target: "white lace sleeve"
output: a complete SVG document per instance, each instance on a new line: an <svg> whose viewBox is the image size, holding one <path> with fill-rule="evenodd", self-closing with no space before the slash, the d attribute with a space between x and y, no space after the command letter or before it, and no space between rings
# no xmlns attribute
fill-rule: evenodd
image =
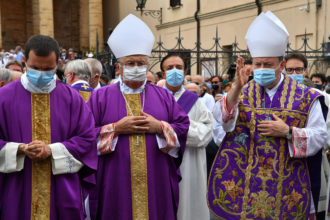
<svg viewBox="0 0 330 220"><path fill-rule="evenodd" d="M79 161L73 157L63 144L59 143L54 143L49 145L51 149L52 153L52 170L54 175L60 174L71 173L75 173L79 171L82 168L83 164Z"/></svg>
<svg viewBox="0 0 330 220"><path fill-rule="evenodd" d="M17 155L18 146L22 143L20 143L8 142L0 151L0 172L4 173L8 173L20 171L24 168L24 162L25 156L26 155L22 154Z"/></svg>

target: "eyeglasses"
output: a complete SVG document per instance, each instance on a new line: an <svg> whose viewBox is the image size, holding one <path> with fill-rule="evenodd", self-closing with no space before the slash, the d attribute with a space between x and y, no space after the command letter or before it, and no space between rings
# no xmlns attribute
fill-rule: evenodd
<svg viewBox="0 0 330 220"><path fill-rule="evenodd" d="M219 81L213 81L210 83L215 84L219 84Z"/></svg>
<svg viewBox="0 0 330 220"><path fill-rule="evenodd" d="M286 68L286 72L288 73L292 73L295 72L299 74L303 73L305 69L306 68L300 67L296 67L298 68Z"/></svg>

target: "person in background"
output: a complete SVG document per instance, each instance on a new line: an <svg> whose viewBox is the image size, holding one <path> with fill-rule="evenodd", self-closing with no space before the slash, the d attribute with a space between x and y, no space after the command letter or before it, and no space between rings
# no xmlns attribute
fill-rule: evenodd
<svg viewBox="0 0 330 220"><path fill-rule="evenodd" d="M107 76L109 75L103 74L100 76L100 83L104 85L109 85L110 83L110 78Z"/></svg>
<svg viewBox="0 0 330 220"><path fill-rule="evenodd" d="M91 77L89 81L90 86L95 90L96 90L106 85L102 85L99 81L100 77L102 74L103 70L102 63L98 60L94 58L88 58L84 60L90 65L92 72L92 73Z"/></svg>
<svg viewBox="0 0 330 220"><path fill-rule="evenodd" d="M155 82L155 77L153 73L149 71L147 73L147 83L153 84L154 86Z"/></svg>
<svg viewBox="0 0 330 220"><path fill-rule="evenodd" d="M199 85L197 85L194 83L189 83L191 84L186 84L184 87L186 90L194 93L198 95L198 97L200 93L200 89Z"/></svg>
<svg viewBox="0 0 330 220"><path fill-rule="evenodd" d="M286 65L285 70L290 76L291 74L291 78L297 81L298 83L302 83L302 82L304 78L308 78L308 70L307 65L308 67L308 62L306 58L303 54L299 53L291 53L286 56L285 57Z"/></svg>
<svg viewBox="0 0 330 220"><path fill-rule="evenodd" d="M21 62L23 61L23 51L21 47L22 46L16 46L15 50L16 54L15 59L16 61Z"/></svg>
<svg viewBox="0 0 330 220"><path fill-rule="evenodd" d="M23 73L19 71L15 71L11 70L10 73L10 82L12 82L16 80L21 78L23 74L21 74Z"/></svg>
<svg viewBox="0 0 330 220"><path fill-rule="evenodd" d="M18 71L22 73L24 72L22 63L19 61L18 61L14 60L16 61L11 61L6 64L5 67L6 68L11 70Z"/></svg>
<svg viewBox="0 0 330 220"><path fill-rule="evenodd" d="M212 92L213 97L216 97L217 93L218 94L222 95L223 94L222 87L222 79L218 76L213 76L212 78L211 76Z"/></svg>
<svg viewBox="0 0 330 220"><path fill-rule="evenodd" d="M90 96L93 90L93 88L89 86L89 81L91 77L91 68L89 64L84 60L78 59L74 60L72 60L68 62L65 68L64 76L66 80L66 83L76 90L77 90L84 100L86 102L88 102Z"/></svg>
<svg viewBox="0 0 330 220"><path fill-rule="evenodd" d="M170 54L162 59L160 68L166 81L164 88L172 94L177 102L181 107L189 116L190 123L186 145L186 149L180 169L182 175L182 179L180 183L180 199L178 211L178 220L192 220L209 219L209 210L207 206L205 195L206 194L207 180L206 146L212 138L212 127L213 119L212 114L207 108L197 94L185 90L183 86L184 80L184 76L187 71L183 58L178 54Z"/></svg>
<svg viewBox="0 0 330 220"><path fill-rule="evenodd" d="M228 93L231 88L232 84L232 82L230 82L226 83L223 87L224 93Z"/></svg>
<svg viewBox="0 0 330 220"><path fill-rule="evenodd" d="M166 82L166 80L164 79L162 79L157 82L157 86L161 87L165 87L164 86Z"/></svg>
<svg viewBox="0 0 330 220"><path fill-rule="evenodd" d="M5 68L0 68L0 88L8 84L9 82L10 84L10 70L9 70Z"/></svg>
<svg viewBox="0 0 330 220"><path fill-rule="evenodd" d="M325 90L325 87L327 84L326 78L324 74L320 73L316 73L312 74L310 78L313 83L318 90L323 91Z"/></svg>
<svg viewBox="0 0 330 220"><path fill-rule="evenodd" d="M191 75L187 75L186 74L185 79L186 84L188 84L192 82L192 80Z"/></svg>

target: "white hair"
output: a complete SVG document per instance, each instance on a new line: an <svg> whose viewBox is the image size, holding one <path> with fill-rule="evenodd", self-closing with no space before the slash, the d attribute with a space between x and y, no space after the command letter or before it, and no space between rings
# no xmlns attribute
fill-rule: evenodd
<svg viewBox="0 0 330 220"><path fill-rule="evenodd" d="M92 78L94 77L96 73L99 73L100 77L102 74L103 70L102 63L98 60L94 58L88 58L84 60L86 61L90 64L92 73Z"/></svg>
<svg viewBox="0 0 330 220"><path fill-rule="evenodd" d="M6 83L10 81L10 70L5 68L0 68L0 78L1 82L2 80Z"/></svg>
<svg viewBox="0 0 330 220"><path fill-rule="evenodd" d="M76 77L83 80L88 81L91 77L91 73L92 71L90 66L86 61L79 59L75 59L77 60L73 60L68 63L67 62L66 69L65 67L66 72L73 72Z"/></svg>

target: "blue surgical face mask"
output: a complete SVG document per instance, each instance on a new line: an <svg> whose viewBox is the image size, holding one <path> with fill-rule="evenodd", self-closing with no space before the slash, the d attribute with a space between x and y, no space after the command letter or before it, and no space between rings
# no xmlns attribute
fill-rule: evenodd
<svg viewBox="0 0 330 220"><path fill-rule="evenodd" d="M326 85L325 88L325 90L330 90L330 86L328 85Z"/></svg>
<svg viewBox="0 0 330 220"><path fill-rule="evenodd" d="M27 71L27 77L29 81L33 84L38 87L43 87L49 83L54 79L54 71L52 70L44 71L40 71L30 68L28 68Z"/></svg>
<svg viewBox="0 0 330 220"><path fill-rule="evenodd" d="M302 83L303 81L303 74L290 74L289 77L293 79L294 81L295 79L298 83Z"/></svg>
<svg viewBox="0 0 330 220"><path fill-rule="evenodd" d="M270 85L272 83L276 80L275 71L275 69L267 68L258 68L260 69L256 69L252 72L254 72L253 78L259 85L264 86Z"/></svg>
<svg viewBox="0 0 330 220"><path fill-rule="evenodd" d="M184 75L183 70L180 70L175 68L173 69L172 69L168 71L166 71L166 82L171 86L176 87L180 85L183 81L184 79Z"/></svg>

